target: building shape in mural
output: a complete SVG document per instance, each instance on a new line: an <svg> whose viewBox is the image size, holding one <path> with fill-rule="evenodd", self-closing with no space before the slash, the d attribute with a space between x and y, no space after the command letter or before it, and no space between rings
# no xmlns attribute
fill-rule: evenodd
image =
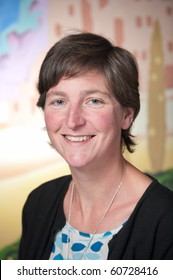
<svg viewBox="0 0 173 280"><path fill-rule="evenodd" d="M153 170L157 172L161 170L164 158L165 144L165 122L166 124L165 115L165 71L163 51L162 44L162 38L159 21L155 21L153 32L151 39L150 67L149 74L149 81L148 114L148 121L149 119L148 128L148 140L149 154Z"/></svg>

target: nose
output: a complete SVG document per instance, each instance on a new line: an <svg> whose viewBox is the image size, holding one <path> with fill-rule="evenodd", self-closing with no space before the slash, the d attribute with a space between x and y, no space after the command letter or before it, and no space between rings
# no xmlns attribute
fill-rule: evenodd
<svg viewBox="0 0 173 280"><path fill-rule="evenodd" d="M67 114L66 123L68 127L69 128L74 130L84 125L85 125L86 121L84 115L83 108L82 110L81 106L73 104L73 105L70 106Z"/></svg>

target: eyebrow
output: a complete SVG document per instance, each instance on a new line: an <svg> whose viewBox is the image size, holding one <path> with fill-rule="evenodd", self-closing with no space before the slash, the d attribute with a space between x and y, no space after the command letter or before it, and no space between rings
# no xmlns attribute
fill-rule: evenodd
<svg viewBox="0 0 173 280"><path fill-rule="evenodd" d="M47 96L49 97L50 95L50 97L56 95L54 96L58 95L57 96L61 95L65 96L63 95L66 95L66 93L62 91L55 91L51 90L47 92Z"/></svg>
<svg viewBox="0 0 173 280"><path fill-rule="evenodd" d="M111 93L107 91L103 91L95 89L91 90L87 90L83 92L87 95L98 93L102 94L106 96L112 96L112 94Z"/></svg>
<svg viewBox="0 0 173 280"><path fill-rule="evenodd" d="M84 90L80 92L84 94L87 96L87 95L91 95L94 94L99 93L107 97L112 97L110 98L114 97L113 98L115 97L108 91L102 91L98 89L93 89L89 90ZM51 96L49 97L54 96L67 96L67 93L63 91L57 91L51 90L47 92L47 95L48 97Z"/></svg>

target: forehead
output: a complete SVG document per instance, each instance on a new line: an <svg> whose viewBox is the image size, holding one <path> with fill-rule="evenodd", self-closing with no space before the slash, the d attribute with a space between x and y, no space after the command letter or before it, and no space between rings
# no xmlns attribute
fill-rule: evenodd
<svg viewBox="0 0 173 280"><path fill-rule="evenodd" d="M56 85L52 87L48 90L48 95L50 92L59 91L71 91L74 89L86 90L93 91L101 90L105 92L110 92L107 81L104 75L101 73L95 71L91 71L80 75L76 75L71 77L64 76L60 79Z"/></svg>

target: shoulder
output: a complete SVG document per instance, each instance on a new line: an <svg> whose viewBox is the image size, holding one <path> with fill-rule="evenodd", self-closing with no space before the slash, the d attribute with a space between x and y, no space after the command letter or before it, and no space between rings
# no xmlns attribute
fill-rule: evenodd
<svg viewBox="0 0 173 280"><path fill-rule="evenodd" d="M139 204L145 206L148 211L158 212L157 213L157 214L166 212L168 211L173 213L173 192L165 186L161 184L155 178L151 178L154 180L152 182L143 195L140 201L139 200Z"/></svg>
<svg viewBox="0 0 173 280"><path fill-rule="evenodd" d="M25 204L25 208L27 206L28 208L31 204L33 209L34 206L43 205L44 208L47 204L51 205L54 201L55 200L59 201L58 200L62 199L65 195L68 188L69 184L71 180L71 175L67 175L62 177L51 180L42 184L36 188L29 194Z"/></svg>
<svg viewBox="0 0 173 280"><path fill-rule="evenodd" d="M163 202L166 198L166 202L168 199L168 201L172 201L173 197L173 191L172 191L165 186L158 182L160 181L156 180L158 179L152 178L152 181L150 185L146 191L146 195L148 194L152 196L153 196L153 195L159 199L163 200Z"/></svg>
<svg viewBox="0 0 173 280"><path fill-rule="evenodd" d="M30 195L34 195L39 194L44 192L49 193L55 192L55 193L59 192L69 184L71 180L71 175L68 175L61 177L45 182L39 186L30 193Z"/></svg>
<svg viewBox="0 0 173 280"><path fill-rule="evenodd" d="M129 220L129 228L134 228L134 224L138 234L140 228L141 235L143 236L149 233L150 231L150 235L156 238L156 234L164 238L165 236L171 240L173 235L173 192L166 187L161 184L155 179L153 177L153 180L141 198L138 202ZM165 232L166 230L166 236Z"/></svg>

